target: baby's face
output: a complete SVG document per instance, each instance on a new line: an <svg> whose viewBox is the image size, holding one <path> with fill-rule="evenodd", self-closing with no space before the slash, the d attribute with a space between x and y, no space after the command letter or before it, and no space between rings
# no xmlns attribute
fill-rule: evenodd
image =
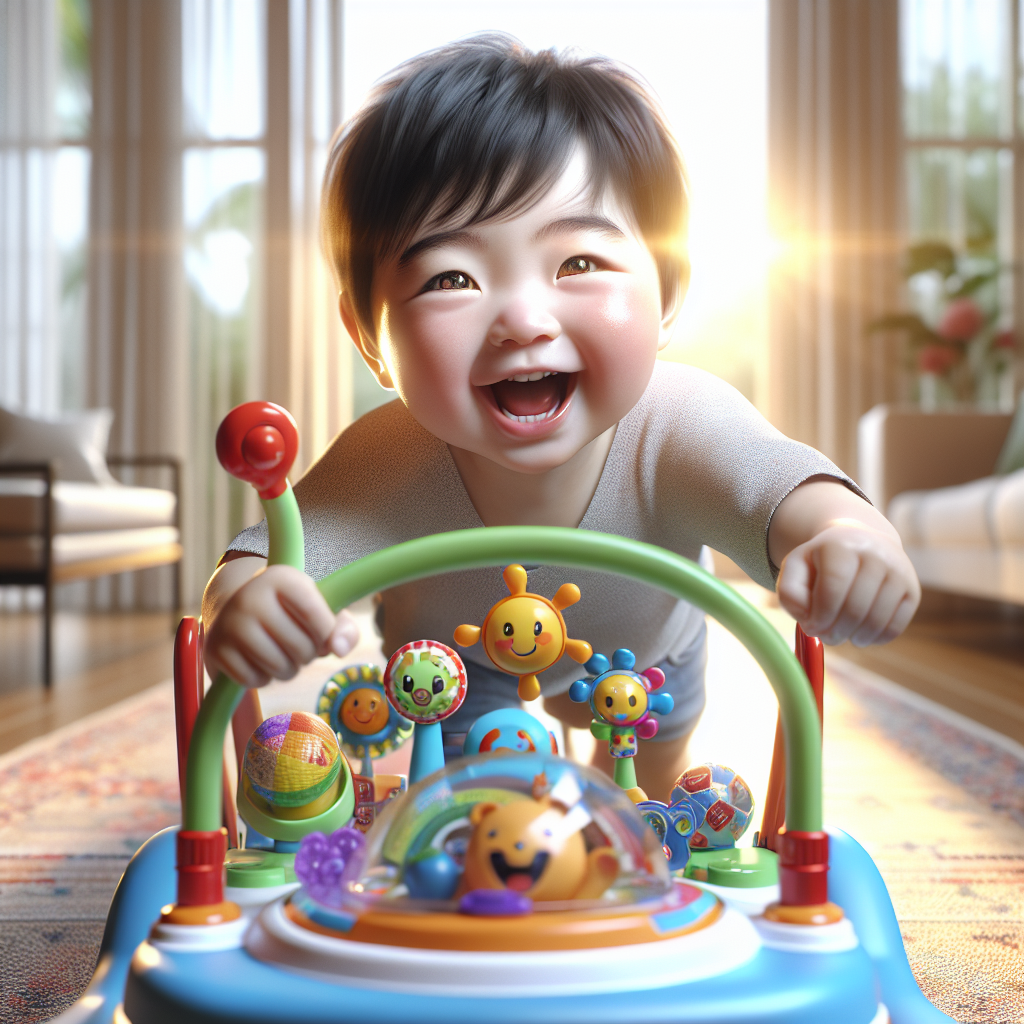
<svg viewBox="0 0 1024 1024"><path fill-rule="evenodd" d="M609 194L595 201L586 194L587 162L580 154L537 204L516 217L459 230L430 226L418 232L401 258L377 270L373 289L374 316L379 327L382 384L395 387L417 422L443 441L518 472L542 472L563 464L618 421L637 403L650 379L658 349L667 341L655 261L623 207Z"/></svg>

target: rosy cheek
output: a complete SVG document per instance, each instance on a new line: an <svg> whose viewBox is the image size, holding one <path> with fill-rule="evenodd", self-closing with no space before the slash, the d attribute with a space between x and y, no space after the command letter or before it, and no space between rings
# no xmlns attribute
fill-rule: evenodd
<svg viewBox="0 0 1024 1024"><path fill-rule="evenodd" d="M509 651L512 647L515 639L511 639L504 640L494 640L494 646L495 648L502 651Z"/></svg>
<svg viewBox="0 0 1024 1024"><path fill-rule="evenodd" d="M538 645L546 645L553 640L553 635L547 632L543 632L535 638Z"/></svg>

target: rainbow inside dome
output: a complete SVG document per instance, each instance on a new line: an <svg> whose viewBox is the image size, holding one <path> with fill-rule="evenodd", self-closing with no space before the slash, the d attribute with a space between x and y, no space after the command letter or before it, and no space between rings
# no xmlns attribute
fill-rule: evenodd
<svg viewBox="0 0 1024 1024"><path fill-rule="evenodd" d="M281 807L300 807L324 795L339 777L342 756L335 733L320 717L310 713L297 711L277 715L267 719L254 731L247 745L244 760L244 771L254 792L273 805Z"/></svg>

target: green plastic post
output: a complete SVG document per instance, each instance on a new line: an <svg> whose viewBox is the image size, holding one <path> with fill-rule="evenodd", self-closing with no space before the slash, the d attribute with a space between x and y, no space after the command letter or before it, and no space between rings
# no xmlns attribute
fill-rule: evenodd
<svg viewBox="0 0 1024 1024"><path fill-rule="evenodd" d="M223 747L225 734L234 712L244 693L244 687L220 673L201 703L194 726L188 754L183 829L187 831L215 831L221 827L223 814L222 803ZM304 544L300 513L291 487L288 483L284 492L278 497L262 501L268 523L269 545L268 564L287 564L304 571Z"/></svg>
<svg viewBox="0 0 1024 1024"><path fill-rule="evenodd" d="M637 787L637 781L634 762L634 758L630 757L623 757L614 759L613 780L616 785L625 791L631 790Z"/></svg>

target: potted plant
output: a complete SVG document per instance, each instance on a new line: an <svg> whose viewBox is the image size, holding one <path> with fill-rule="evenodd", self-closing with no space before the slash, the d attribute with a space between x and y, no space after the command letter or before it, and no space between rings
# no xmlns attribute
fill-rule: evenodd
<svg viewBox="0 0 1024 1024"><path fill-rule="evenodd" d="M943 242L925 241L908 247L903 270L916 311L887 314L869 323L868 332L893 332L902 337L907 367L917 374L917 399L925 411L960 402L1013 407L1013 364L1017 341L1016 332L1002 322L999 298L999 278L1010 269L994 258L970 253L959 254Z"/></svg>

